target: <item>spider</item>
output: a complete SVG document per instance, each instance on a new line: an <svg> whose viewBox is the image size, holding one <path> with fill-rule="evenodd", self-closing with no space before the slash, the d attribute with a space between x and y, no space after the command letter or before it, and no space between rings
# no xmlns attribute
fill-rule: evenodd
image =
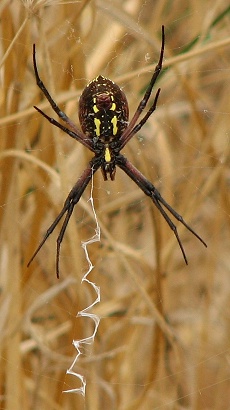
<svg viewBox="0 0 230 410"><path fill-rule="evenodd" d="M162 26L162 44L159 59L147 89L132 118L128 123L129 111L128 103L124 93L116 83L100 75L87 84L81 95L79 101L79 118L81 131L58 106L52 98L39 76L35 53L35 45L33 45L33 64L37 84L57 115L67 126L63 125L43 112L37 106L33 107L52 124L60 129L92 151L94 155L86 168L69 193L59 214L47 230L42 240L29 261L27 267L31 263L62 218L65 215L57 240L56 259L56 274L59 279L59 264L61 244L70 218L76 205L80 199L95 172L100 168L105 182L109 177L112 181L115 179L116 165L123 170L153 202L172 230L176 238L182 253L185 263L188 264L187 258L176 227L166 210L177 220L181 223L206 247L206 243L163 198L154 185L126 158L120 152L128 142L142 127L156 108L160 91L160 87L157 91L153 102L148 111L138 123L138 120L149 100L154 85L162 69L165 39L164 26Z"/></svg>

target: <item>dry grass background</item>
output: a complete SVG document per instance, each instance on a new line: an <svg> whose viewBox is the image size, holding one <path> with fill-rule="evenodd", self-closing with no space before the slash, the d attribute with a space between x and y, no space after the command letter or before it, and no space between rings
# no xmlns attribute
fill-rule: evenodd
<svg viewBox="0 0 230 410"><path fill-rule="evenodd" d="M3 0L0 5L0 65L1 69L0 110L1 224L0 269L0 350L0 408L9 410L108 409L229 409L230 397L230 198L229 193L230 103L230 11L225 0L157 1L128 0L108 1ZM157 85L162 88L157 110L137 137L130 142L123 152L159 189L164 197L207 242L207 250L192 235L177 223L189 262L185 265L174 235L148 198L118 169L115 182L104 182L99 171L94 179L93 197L101 233L101 241L90 246L89 250L94 269L89 278L101 287L101 301L92 309L101 319L93 345L86 346L74 369L87 379L86 396L62 393L65 389L80 387L79 379L65 375L76 355L72 340L90 336L94 329L92 319L76 318L77 312L94 302L95 295L90 286L80 282L88 266L80 243L94 235L95 223L89 203L90 187L76 208L64 238L61 255L61 277L58 282L55 275L55 245L58 229L50 237L28 270L26 264L47 228L61 209L68 192L83 170L91 155L86 149L51 125L33 109L35 103L51 116L51 110L36 85L32 65L32 43L36 43L39 72L50 92L71 118L78 122L77 100L86 82L100 73L114 80L124 88L133 113L149 80L159 55L162 23L166 29L165 70Z"/></svg>

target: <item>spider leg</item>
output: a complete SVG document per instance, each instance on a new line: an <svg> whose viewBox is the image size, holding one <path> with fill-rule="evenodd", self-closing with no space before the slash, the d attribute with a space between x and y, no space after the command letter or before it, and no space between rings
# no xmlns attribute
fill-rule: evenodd
<svg viewBox="0 0 230 410"><path fill-rule="evenodd" d="M70 202L69 205L67 212L59 234L57 239L56 258L56 270L57 278L59 278L59 270L60 252L61 244L67 227L68 223L73 211L75 204L72 202Z"/></svg>
<svg viewBox="0 0 230 410"><path fill-rule="evenodd" d="M122 149L131 138L138 132L147 121L151 114L155 111L157 104L158 99L161 89L159 88L156 93L154 101L152 105L148 111L139 123L137 124L131 129L130 130L129 134L127 135L125 140L122 142L120 150L121 149Z"/></svg>
<svg viewBox="0 0 230 410"><path fill-rule="evenodd" d="M137 131L133 133L133 129L137 121L147 104L152 92L153 87L162 69L164 50L165 39L164 26L162 26L162 42L159 60L157 65L156 66L150 82L145 93L143 98L139 104L137 109L135 113L128 126L124 132L120 140L122 149ZM155 110L157 101L159 94L159 89L158 91L153 104L146 116L147 117L140 127L145 123L154 110ZM140 123L141 124L142 120Z"/></svg>
<svg viewBox="0 0 230 410"><path fill-rule="evenodd" d="M151 182L147 180L145 176L128 161L124 156L120 154L115 163L140 187L145 194L151 198L154 204L160 212L173 232L176 238L181 250L186 264L188 264L187 258L181 241L177 230L176 226L170 218L163 207L164 207L181 223L206 247L208 246L204 241L184 220L181 215L176 212L163 198L160 193Z"/></svg>
<svg viewBox="0 0 230 410"><path fill-rule="evenodd" d="M79 139L77 134L61 124L53 118L49 116L37 107L35 106L33 107L42 115L53 125L54 125L66 133L73 138L79 141ZM94 152L89 139L88 140L84 139L85 140L81 140L80 142L90 150L93 152Z"/></svg>
<svg viewBox="0 0 230 410"><path fill-rule="evenodd" d="M50 104L53 109L62 121L69 125L73 132L74 133L69 133L69 131L67 127L64 131L91 150L92 150L92 144L90 140L83 134L71 120L59 107L52 98L44 84L40 78L37 67L36 58L36 48L34 43L33 46L33 63L36 82L38 86ZM58 124L56 121L52 123L62 129ZM45 116L44 113L35 107L41 114ZM49 118L46 117L48 120Z"/></svg>
<svg viewBox="0 0 230 410"><path fill-rule="evenodd" d="M65 213L67 212L68 208L69 207L64 205L63 209L61 211L57 217L47 230L42 240L39 245L35 251L27 264L27 267L29 267L32 262L44 244L48 238L52 233Z"/></svg>
<svg viewBox="0 0 230 410"><path fill-rule="evenodd" d="M59 269L60 249L63 238L70 218L72 214L74 208L80 199L84 191L92 178L93 175L97 170L100 166L100 158L94 157L89 163L87 167L69 193L64 203L64 205L61 211L57 217L47 230L44 237L28 262L27 267L29 267L32 262L48 238L52 233L66 212L66 215L59 234L57 240L56 266L56 270L57 278L59 278Z"/></svg>

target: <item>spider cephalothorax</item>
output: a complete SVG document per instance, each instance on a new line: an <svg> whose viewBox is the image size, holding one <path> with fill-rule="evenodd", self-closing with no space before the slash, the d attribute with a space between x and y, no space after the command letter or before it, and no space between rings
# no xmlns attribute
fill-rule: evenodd
<svg viewBox="0 0 230 410"><path fill-rule="evenodd" d="M166 210L170 213L207 247L204 241L163 198L153 184L137 169L120 152L128 142L142 127L156 108L158 98L160 93L160 88L156 93L153 103L142 119L138 122L139 118L146 106L151 95L153 87L162 69L164 50L164 27L162 27L162 45L159 60L143 98L129 123L128 122L129 111L127 99L120 87L110 80L102 76L98 76L85 87L79 101L79 117L82 131L80 130L58 106L52 98L39 76L35 56L35 44L33 48L33 61L36 80L39 87L60 119L65 122L65 126L47 115L37 107L34 108L43 115L46 119L82 144L95 154L65 200L64 205L60 213L48 229L43 239L29 261L28 267L64 215L64 221L57 239L56 273L59 278L59 260L61 243L74 208L96 171L100 168L105 181L109 178L114 181L117 166L125 172L153 202L166 221L176 237L186 263L187 259L176 226L170 218Z"/></svg>

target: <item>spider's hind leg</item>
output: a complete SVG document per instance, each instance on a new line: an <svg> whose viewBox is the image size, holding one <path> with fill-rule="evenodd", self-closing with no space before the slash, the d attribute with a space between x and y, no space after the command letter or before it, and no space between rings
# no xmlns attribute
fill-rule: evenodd
<svg viewBox="0 0 230 410"><path fill-rule="evenodd" d="M57 217L47 230L45 235L43 239L28 262L27 267L29 266L36 256L48 238L54 230L66 212L66 215L59 234L57 240L56 266L56 270L57 278L59 278L59 268L60 250L62 241L70 218L72 214L74 208L80 199L84 191L92 178L93 175L101 165L100 158L95 156L92 159L74 186L69 193L64 203L64 205L61 211Z"/></svg>
<svg viewBox="0 0 230 410"><path fill-rule="evenodd" d="M42 247L45 243L48 238L52 233L56 227L63 216L66 212L68 208L69 207L65 204L61 212L47 230L42 241L41 241L39 245L35 251L27 264L27 267L29 267L32 262ZM57 270L57 276L59 279L59 275Z"/></svg>
<svg viewBox="0 0 230 410"><path fill-rule="evenodd" d="M117 165L138 185L146 195L150 197L157 208L173 232L176 238L181 250L184 259L186 264L188 264L187 258L181 241L175 224L173 222L167 213L164 208L166 208L173 216L177 220L185 226L206 248L208 246L204 241L184 220L181 215L176 212L163 198L160 193L151 182L147 180L145 176L128 161L121 153L117 159Z"/></svg>

